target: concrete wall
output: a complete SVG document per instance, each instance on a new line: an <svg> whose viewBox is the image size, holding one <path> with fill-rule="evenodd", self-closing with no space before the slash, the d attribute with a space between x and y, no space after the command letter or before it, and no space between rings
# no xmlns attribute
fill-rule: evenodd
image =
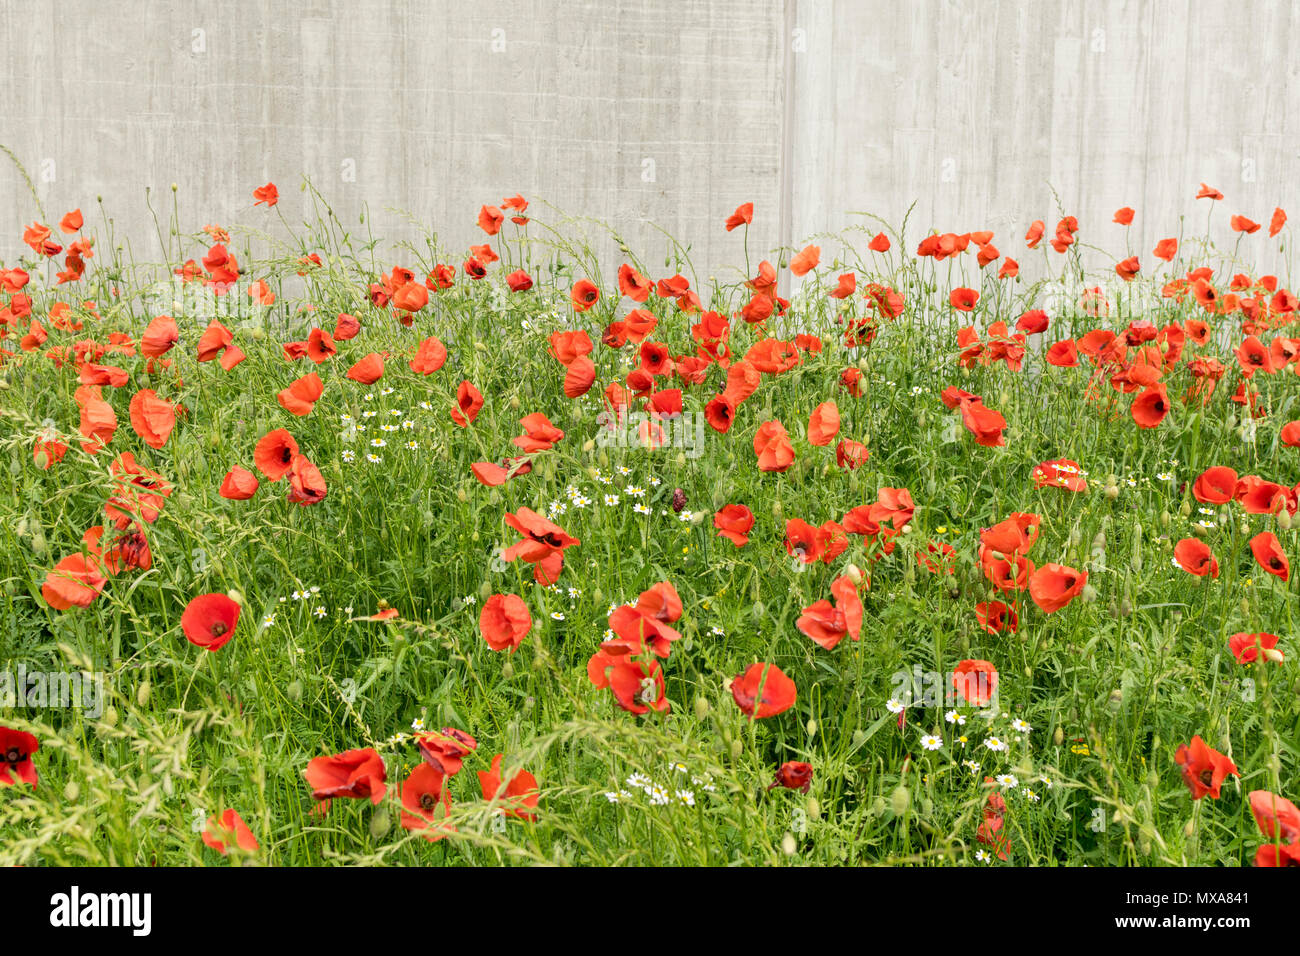
<svg viewBox="0 0 1300 956"><path fill-rule="evenodd" d="M1058 219L1048 182L1083 225L1082 239L1118 253L1125 239L1110 217L1121 204L1137 208L1134 249L1148 262L1155 238L1202 228L1207 203L1192 199L1201 179L1223 190L1215 236L1229 243L1228 216L1239 211L1265 224L1275 204L1288 205L1300 176L1300 13L1293 4L1254 0L1229 5L1170 0L563 0L206 2L150 0L45 4L1 0L0 139L28 169L50 225L76 205L102 236L96 195L137 258L160 256L144 187L165 220L175 181L183 231L237 222L283 230L274 215L252 205L252 188L275 180L291 224L305 215L298 180L308 174L348 224L368 205L376 234L412 238L419 233L396 209L428 223L450 247L483 240L473 223L479 206L522 191L539 220L557 220L543 200L574 216L605 220L660 273L666 242L651 221L691 244L701 278L743 264L740 233L723 233L722 220L743 200L757 204L751 251L862 223L864 210L898 223L913 200L912 242L927 230L995 229L999 248L1028 262L1020 239L1031 218ZM40 214L15 165L0 155L0 257L10 262L21 250L21 228ZM606 254L617 254L599 226L579 224ZM1259 233L1251 241L1251 259L1268 245Z"/></svg>

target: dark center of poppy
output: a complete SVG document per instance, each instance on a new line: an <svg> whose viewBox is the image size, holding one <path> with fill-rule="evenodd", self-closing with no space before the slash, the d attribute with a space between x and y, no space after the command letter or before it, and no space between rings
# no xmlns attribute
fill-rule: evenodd
<svg viewBox="0 0 1300 956"><path fill-rule="evenodd" d="M1211 787L1213 779L1213 772L1212 768L1206 768L1199 773L1199 780L1205 787Z"/></svg>
<svg viewBox="0 0 1300 956"><path fill-rule="evenodd" d="M436 800L432 793L424 793L420 795L419 802L421 808L427 811L432 810L436 805Z"/></svg>
<svg viewBox="0 0 1300 956"><path fill-rule="evenodd" d="M281 449L280 457L283 463L287 464L291 462L291 451L287 446Z"/></svg>
<svg viewBox="0 0 1300 956"><path fill-rule="evenodd" d="M210 632L213 637L219 637L227 633L228 629L227 625L223 622L216 622L210 627Z"/></svg>
<svg viewBox="0 0 1300 956"><path fill-rule="evenodd" d="M544 535L533 535L534 540L552 547L558 548L562 546L562 542L559 536L555 532L551 532Z"/></svg>
<svg viewBox="0 0 1300 956"><path fill-rule="evenodd" d="M5 760L11 764L17 764L27 760L27 755L16 747L10 747L5 754Z"/></svg>

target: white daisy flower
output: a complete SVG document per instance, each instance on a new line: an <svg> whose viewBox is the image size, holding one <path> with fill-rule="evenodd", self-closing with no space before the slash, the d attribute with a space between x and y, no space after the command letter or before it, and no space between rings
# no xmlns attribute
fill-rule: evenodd
<svg viewBox="0 0 1300 956"><path fill-rule="evenodd" d="M1005 788L1015 788L1018 784L1017 778L1011 774L1002 774L995 778L996 782L1001 786Z"/></svg>
<svg viewBox="0 0 1300 956"><path fill-rule="evenodd" d="M928 751L936 751L942 748L943 742L941 737L931 734L921 736L920 741L923 748Z"/></svg>
<svg viewBox="0 0 1300 956"><path fill-rule="evenodd" d="M893 714L899 714L904 710L906 705L894 697L886 702L886 707L889 712Z"/></svg>

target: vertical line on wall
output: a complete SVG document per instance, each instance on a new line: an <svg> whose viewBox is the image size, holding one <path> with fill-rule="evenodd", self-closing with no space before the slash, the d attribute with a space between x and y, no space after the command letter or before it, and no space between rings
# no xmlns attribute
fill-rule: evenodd
<svg viewBox="0 0 1300 956"><path fill-rule="evenodd" d="M782 124L779 177L779 211L778 240L781 246L786 247L793 245L793 217L792 200L793 188L794 120L796 87L794 58L792 54L792 39L797 21L797 9L799 0L784 0L784 33L780 40L782 48L780 61L784 74L784 100L782 108ZM786 287L788 291L790 280L788 270L783 269Z"/></svg>

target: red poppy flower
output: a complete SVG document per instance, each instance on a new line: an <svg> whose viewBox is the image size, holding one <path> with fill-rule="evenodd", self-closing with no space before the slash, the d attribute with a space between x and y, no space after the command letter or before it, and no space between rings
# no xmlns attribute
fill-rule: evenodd
<svg viewBox="0 0 1300 956"><path fill-rule="evenodd" d="M818 446L828 446L838 433L840 426L840 413L834 401L828 401L816 406L810 417L807 434L809 443Z"/></svg>
<svg viewBox="0 0 1300 956"><path fill-rule="evenodd" d="M587 279L583 279L575 283L570 294L571 304L575 312L585 312L596 304L600 297L600 290L594 283Z"/></svg>
<svg viewBox="0 0 1300 956"><path fill-rule="evenodd" d="M284 429L276 429L264 436L256 445L254 451L254 459L255 465L269 481L276 482L289 473L294 459L299 453L298 445L291 435Z"/></svg>
<svg viewBox="0 0 1300 956"><path fill-rule="evenodd" d="M522 642L532 626L531 615L525 602L519 596L511 594L494 594L485 601L480 614L479 625L481 633L489 647L495 651L509 650L512 654Z"/></svg>
<svg viewBox="0 0 1300 956"><path fill-rule="evenodd" d="M311 759L303 775L313 790L313 799L322 800L344 797L365 799L369 798L375 806L382 802L387 792L386 774L382 758L373 748L363 748Z"/></svg>
<svg viewBox="0 0 1300 956"><path fill-rule="evenodd" d="M1006 632L1015 633L1018 629L1018 616L1014 606L1009 606L999 601L977 603L975 608L977 621L982 629L991 634Z"/></svg>
<svg viewBox="0 0 1300 956"><path fill-rule="evenodd" d="M1226 466L1215 466L1204 471L1195 481L1192 488L1193 495L1199 502L1209 504L1223 504L1234 499L1238 478L1236 471Z"/></svg>
<svg viewBox="0 0 1300 956"><path fill-rule="evenodd" d="M405 829L418 832L428 841L435 842L444 838L457 828L445 822L450 813L451 799L445 776L428 764L420 764L411 771L401 788L402 809L400 815L401 826Z"/></svg>
<svg viewBox="0 0 1300 956"><path fill-rule="evenodd" d="M1184 538L1174 547L1174 561L1177 566L1190 574L1201 577L1208 576L1215 578L1219 577L1219 565L1208 545L1196 538Z"/></svg>
<svg viewBox="0 0 1300 956"><path fill-rule="evenodd" d="M999 677L996 667L990 661L979 659L967 659L958 663L954 670L952 679L955 692L964 701L972 706L983 707L989 704L998 685Z"/></svg>
<svg viewBox="0 0 1300 956"><path fill-rule="evenodd" d="M297 379L277 394L277 400L284 409L297 416L305 416L313 410L314 404L323 395L323 383L318 374L313 372Z"/></svg>
<svg viewBox="0 0 1300 956"><path fill-rule="evenodd" d="M272 182L257 188L253 192L254 198L256 199L255 206L265 203L268 207L275 206L278 201L278 189Z"/></svg>
<svg viewBox="0 0 1300 956"><path fill-rule="evenodd" d="M797 276L803 276L816 267L820 261L820 247L815 245L809 245L792 258L789 266L792 273Z"/></svg>
<svg viewBox="0 0 1300 956"><path fill-rule="evenodd" d="M1214 800L1219 798L1221 785L1228 775L1240 776L1235 764L1223 754L1209 747L1200 736L1196 734L1189 745L1179 746L1174 759L1179 766L1185 783L1191 792L1193 800L1198 800L1209 794Z"/></svg>
<svg viewBox="0 0 1300 956"><path fill-rule="evenodd" d="M754 205L751 201L738 206L733 214L727 218L725 225L726 231L729 232L742 225L747 225L753 222Z"/></svg>
<svg viewBox="0 0 1300 956"><path fill-rule="evenodd" d="M501 781L503 754L497 754L493 759L490 771L478 771L483 800L496 801L502 808L499 812L509 816L528 821L534 821L538 818L532 811L538 806L540 795L536 779L529 771L521 769L515 772L503 786Z"/></svg>
<svg viewBox="0 0 1300 956"><path fill-rule="evenodd" d="M164 315L155 317L141 337L140 344L140 354L150 357L160 357L173 348L179 339L179 332L176 322L169 316Z"/></svg>
<svg viewBox="0 0 1300 956"><path fill-rule="evenodd" d="M1035 248L1041 239L1045 231L1045 225L1043 221L1039 220L1035 220L1031 225L1025 236L1026 243L1028 248Z"/></svg>
<svg viewBox="0 0 1300 956"><path fill-rule="evenodd" d="M962 402L960 409L964 425L975 437L976 443L985 447L1005 446L1003 431L1007 425L1005 418L998 412L988 408L978 401Z"/></svg>
<svg viewBox="0 0 1300 956"><path fill-rule="evenodd" d="M1155 428L1168 416L1171 407L1164 384L1156 384L1148 387L1134 400L1131 406L1131 415L1137 425L1142 428Z"/></svg>
<svg viewBox="0 0 1300 956"><path fill-rule="evenodd" d="M1229 649L1240 664L1252 663L1261 657L1279 664L1285 659L1281 651L1275 650L1280 637L1267 633L1236 633L1229 638Z"/></svg>
<svg viewBox="0 0 1300 956"><path fill-rule="evenodd" d="M729 504L715 513L713 520L714 525L718 530L718 536L726 538L738 547L744 547L749 542L749 533L754 523L754 517L749 508L743 505Z"/></svg>
<svg viewBox="0 0 1300 956"><path fill-rule="evenodd" d="M464 758L477 749L478 743L476 739L466 732L452 727L445 727L438 731L416 733L415 738L420 755L427 765L444 775L453 776L461 771Z"/></svg>
<svg viewBox="0 0 1300 956"><path fill-rule="evenodd" d="M1209 186L1202 182L1199 190L1196 196L1197 199L1204 198L1208 198L1212 200L1222 200L1224 197L1220 191Z"/></svg>
<svg viewBox="0 0 1300 956"><path fill-rule="evenodd" d="M566 398L578 398L587 393L593 385L595 380L595 365L588 356L579 356L567 365L563 388Z"/></svg>
<svg viewBox="0 0 1300 956"><path fill-rule="evenodd" d="M159 398L152 389L142 389L134 395L130 403L130 417L133 430L152 448L162 448L166 443L176 423L175 408L171 403Z"/></svg>
<svg viewBox="0 0 1300 956"><path fill-rule="evenodd" d="M34 443L33 454L33 460L35 465L43 470L49 470L53 465L62 461L68 449L68 445L55 439L38 439Z"/></svg>
<svg viewBox="0 0 1300 956"><path fill-rule="evenodd" d="M232 808L224 811L220 817L214 816L208 818L205 829L201 835L203 843L222 854L227 855L229 847L236 846L242 851L251 853L259 849L259 844L250 829L237 812Z"/></svg>
<svg viewBox="0 0 1300 956"><path fill-rule="evenodd" d="M1178 246L1178 240L1175 238L1166 238L1159 240L1153 251L1155 256L1168 262L1172 260L1176 254Z"/></svg>
<svg viewBox="0 0 1300 956"><path fill-rule="evenodd" d="M291 487L286 499L290 502L305 506L317 504L324 500L327 495L327 486L319 469L305 455L295 455L290 468L289 477Z"/></svg>
<svg viewBox="0 0 1300 956"><path fill-rule="evenodd" d="M395 290L390 301L393 307L404 312L411 313L417 312L424 308L428 302L429 290L423 283L413 280L405 283Z"/></svg>
<svg viewBox="0 0 1300 956"><path fill-rule="evenodd" d="M855 469L866 463L870 456L869 450L863 443L843 438L838 444L836 450L836 456L837 466L849 470Z"/></svg>
<svg viewBox="0 0 1300 956"><path fill-rule="evenodd" d="M1256 790L1248 795L1252 813L1263 836L1273 842L1258 848L1254 864L1258 867L1300 867L1300 810L1289 800L1268 791Z"/></svg>
<svg viewBox="0 0 1300 956"><path fill-rule="evenodd" d="M1036 488L1057 487L1078 493L1087 493L1088 486L1078 463L1068 459L1059 459L1042 463L1035 468L1032 476Z"/></svg>
<svg viewBox="0 0 1300 956"><path fill-rule="evenodd" d="M74 554L60 560L48 574L41 590L42 596L49 605L57 610L66 610L72 607L88 607L102 591L107 582L103 569L98 561L81 554Z"/></svg>
<svg viewBox="0 0 1300 956"><path fill-rule="evenodd" d="M237 465L227 473L220 486L219 493L222 497L231 500L247 500L252 498L258 489L259 482L255 474Z"/></svg>
<svg viewBox="0 0 1300 956"><path fill-rule="evenodd" d="M759 662L751 665L747 670L733 678L731 688L734 700L742 711L752 719L769 717L781 714L792 707L796 703L797 691L795 683L776 666Z"/></svg>
<svg viewBox="0 0 1300 956"><path fill-rule="evenodd" d="M1070 567L1053 563L1046 563L1039 567L1031 576L1029 582L1030 596L1044 613L1053 613L1065 607L1082 592L1088 577L1087 571L1078 571Z"/></svg>
<svg viewBox="0 0 1300 956"><path fill-rule="evenodd" d="M182 630L190 642L209 651L217 651L233 638L240 612L240 606L227 595L220 593L209 593L191 599L181 617Z"/></svg>
<svg viewBox="0 0 1300 956"><path fill-rule="evenodd" d="M954 308L964 312L968 312L974 309L980 297L978 292L969 288L959 287L952 290L950 294L950 303Z"/></svg>
<svg viewBox="0 0 1300 956"><path fill-rule="evenodd" d="M795 761L787 761L778 768L773 783L768 786L768 791L778 786L806 793L809 792L814 771L812 766L808 763Z"/></svg>
<svg viewBox="0 0 1300 956"><path fill-rule="evenodd" d="M494 206L482 205L478 217L478 225L487 235L496 235L504 221L504 215L500 209Z"/></svg>
<svg viewBox="0 0 1300 956"><path fill-rule="evenodd" d="M1289 561L1276 536L1270 532L1263 532L1252 537L1249 543L1253 555L1260 567L1268 573L1276 576L1285 582L1289 580Z"/></svg>
<svg viewBox="0 0 1300 956"><path fill-rule="evenodd" d="M451 409L450 414L453 421L461 427L468 427L476 418L484 403L484 399L482 395L473 384L463 380L457 388L456 406Z"/></svg>
<svg viewBox="0 0 1300 956"><path fill-rule="evenodd" d="M1126 226L1131 224L1134 216L1135 211L1129 207L1121 207L1115 214L1113 218L1114 223Z"/></svg>
<svg viewBox="0 0 1300 956"><path fill-rule="evenodd" d="M863 609L856 585L849 576L840 576L830 585L835 604L823 599L803 609L801 615L796 622L796 627L815 643L827 650L832 650L846 635L855 641L859 640L863 621Z"/></svg>
<svg viewBox="0 0 1300 956"><path fill-rule="evenodd" d="M1283 227L1287 220L1287 216L1284 210L1279 207L1274 210L1270 221L1269 238L1274 237Z"/></svg>
<svg viewBox="0 0 1300 956"><path fill-rule="evenodd" d="M377 353L370 353L351 367L346 375L347 378L362 384L372 384L380 379L384 373L384 365L383 358Z"/></svg>
<svg viewBox="0 0 1300 956"><path fill-rule="evenodd" d="M409 365L412 370L423 375L428 375L440 369L444 364L448 356L446 348L437 337L430 336L421 342L414 357L410 360Z"/></svg>
<svg viewBox="0 0 1300 956"><path fill-rule="evenodd" d="M21 782L31 784L34 790L37 786L39 776L30 756L39 750L39 743L36 737L29 733L0 726L0 786L12 786Z"/></svg>
<svg viewBox="0 0 1300 956"><path fill-rule="evenodd" d="M664 695L664 681L658 660L643 661L633 660L626 647L618 646L607 650L603 647L589 659L587 667L588 678L597 689L610 688L619 708L637 715L645 714L651 709L661 712L671 711L670 703Z"/></svg>
<svg viewBox="0 0 1300 956"><path fill-rule="evenodd" d="M354 338L360 331L360 322L353 316L346 313L339 313L332 336L333 340L344 341Z"/></svg>
<svg viewBox="0 0 1300 956"><path fill-rule="evenodd" d="M561 528L526 507L520 507L517 512L505 514L505 523L524 536L523 540L508 548L501 554L504 561L511 562L519 558L534 565L534 578L545 586L552 585L563 568L563 552L566 548L579 545L581 541L570 536Z"/></svg>
<svg viewBox="0 0 1300 956"><path fill-rule="evenodd" d="M754 452L758 457L759 470L766 472L783 472L794 462L794 451L786 431L779 421L773 420L762 424L757 431L753 443Z"/></svg>

